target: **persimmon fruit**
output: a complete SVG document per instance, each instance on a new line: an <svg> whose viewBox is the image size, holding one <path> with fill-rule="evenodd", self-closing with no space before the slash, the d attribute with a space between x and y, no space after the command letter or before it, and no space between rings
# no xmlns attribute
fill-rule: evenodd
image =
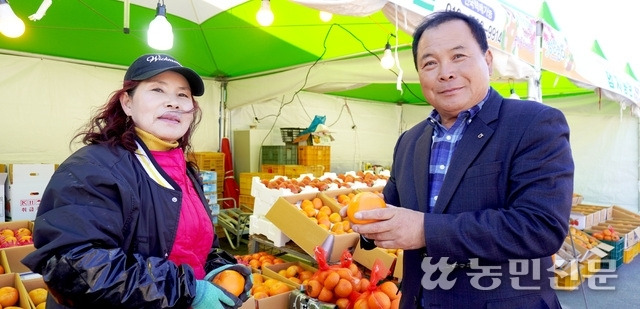
<svg viewBox="0 0 640 309"><path fill-rule="evenodd" d="M47 295L48 293L47 289L43 288L34 288L28 292L29 297L36 306L43 302L46 302Z"/></svg>
<svg viewBox="0 0 640 309"><path fill-rule="evenodd" d="M355 213L360 211L376 209L385 208L387 207L384 199L377 194L372 192L361 192L357 194L352 198L347 207L347 216L350 222L356 224L366 224L378 221L376 220L363 220L354 218Z"/></svg>
<svg viewBox="0 0 640 309"><path fill-rule="evenodd" d="M17 303L18 299L18 291L16 288L9 286L3 286L5 287L0 287L0 308L2 308L15 305Z"/></svg>
<svg viewBox="0 0 640 309"><path fill-rule="evenodd" d="M244 277L238 272L234 270L228 269L224 270L215 276L212 280L212 282L218 285L223 288L227 291L236 296L238 296L242 293L244 289L245 281Z"/></svg>

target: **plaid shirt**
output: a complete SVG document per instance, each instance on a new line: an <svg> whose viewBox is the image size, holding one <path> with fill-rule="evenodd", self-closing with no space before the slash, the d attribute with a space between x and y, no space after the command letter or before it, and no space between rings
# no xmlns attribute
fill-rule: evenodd
<svg viewBox="0 0 640 309"><path fill-rule="evenodd" d="M428 123L434 127L432 139L431 153L429 169L429 189L430 195L428 212L431 213L435 205L452 156L459 141L462 137L465 130L476 114L480 111L488 96L488 93L483 100L473 107L466 111L460 112L454 125L449 129L445 128L440 122L440 114L434 109L428 118Z"/></svg>

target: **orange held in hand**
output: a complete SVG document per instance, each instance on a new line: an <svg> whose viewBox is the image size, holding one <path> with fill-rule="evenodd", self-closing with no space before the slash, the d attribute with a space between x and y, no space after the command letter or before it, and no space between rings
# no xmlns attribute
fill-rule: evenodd
<svg viewBox="0 0 640 309"><path fill-rule="evenodd" d="M234 295L238 296L242 293L244 289L245 281L244 277L238 272L230 269L226 269L228 270L224 270L215 276L212 280L212 282L218 285Z"/></svg>
<svg viewBox="0 0 640 309"><path fill-rule="evenodd" d="M387 207L385 202L382 197L375 193L371 192L362 192L357 194L352 198L347 207L347 216L352 223L357 224L365 224L375 222L378 220L360 220L355 218L354 215L357 211L368 210L383 208Z"/></svg>

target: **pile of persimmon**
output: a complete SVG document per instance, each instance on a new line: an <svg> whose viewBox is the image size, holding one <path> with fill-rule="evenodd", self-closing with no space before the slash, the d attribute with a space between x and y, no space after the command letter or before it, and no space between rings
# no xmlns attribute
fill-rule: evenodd
<svg viewBox="0 0 640 309"><path fill-rule="evenodd" d="M611 226L610 226L600 231L595 232L590 235L599 240L603 240L616 242L620 240L621 238L618 232Z"/></svg>
<svg viewBox="0 0 640 309"><path fill-rule="evenodd" d="M352 184L356 182L365 183L368 187L372 187L375 181L381 179L387 180L388 177L368 172L366 173L362 171L357 171L354 176L353 173L345 174L338 174L337 176L343 183Z"/></svg>
<svg viewBox="0 0 640 309"><path fill-rule="evenodd" d="M19 307L14 307L18 302L19 298L19 294L17 289L15 287L11 286L2 286L4 287L0 287L0 308L8 308L6 309L12 308L10 309L21 308Z"/></svg>
<svg viewBox="0 0 640 309"><path fill-rule="evenodd" d="M278 274L293 282L294 282L300 285L303 285L307 283L309 279L311 279L314 273L314 272L308 270L297 264L292 264L286 268L278 271Z"/></svg>
<svg viewBox="0 0 640 309"><path fill-rule="evenodd" d="M315 188L321 191L325 191L329 188L331 184L335 184L336 187L340 188L349 186L340 180L328 178L321 179L317 178L312 178L308 176L304 176L298 180L294 178L290 179L283 177L277 177L271 180L265 179L261 179L262 184L264 184L266 188L271 189L288 189L295 194L300 192L306 187Z"/></svg>
<svg viewBox="0 0 640 309"><path fill-rule="evenodd" d="M347 308L349 304L349 296L353 293L362 293L368 288L370 283L368 279L364 277L362 273L354 262L347 267L333 267L323 270L318 270L308 281L305 286L305 293L310 297L315 298L323 302L332 303L336 304L339 309Z"/></svg>
<svg viewBox="0 0 640 309"><path fill-rule="evenodd" d="M339 194L336 198L337 202L341 205L343 206L347 206L351 200L355 195L355 193L351 192L347 194Z"/></svg>
<svg viewBox="0 0 640 309"><path fill-rule="evenodd" d="M378 284L376 288L372 290L368 290L364 292L356 299L352 308L355 309L399 309L399 304L402 294L395 283L391 281L385 281L379 284Z"/></svg>
<svg viewBox="0 0 640 309"><path fill-rule="evenodd" d="M239 263L249 266L255 269L260 269L264 266L274 265L284 263L286 262L280 258L273 255L269 253L264 251L260 251L252 254L240 255L236 255L234 256Z"/></svg>
<svg viewBox="0 0 640 309"><path fill-rule="evenodd" d="M374 222L377 220L366 220L356 219L354 215L359 211L376 209L383 208L387 207L385 202L381 195L377 193L367 191L358 193L352 198L347 206L347 216L349 221L354 224L365 224Z"/></svg>
<svg viewBox="0 0 640 309"><path fill-rule="evenodd" d="M281 281L271 278L265 277L258 273L252 273L253 285L251 290L251 294L255 299L259 299L268 297L284 293L292 290L294 288Z"/></svg>
<svg viewBox="0 0 640 309"><path fill-rule="evenodd" d="M306 199L301 200L299 206L301 211L316 224L322 228L334 234L342 234L352 232L351 226L348 220L340 216L339 212L334 211L319 198L317 197L310 200Z"/></svg>

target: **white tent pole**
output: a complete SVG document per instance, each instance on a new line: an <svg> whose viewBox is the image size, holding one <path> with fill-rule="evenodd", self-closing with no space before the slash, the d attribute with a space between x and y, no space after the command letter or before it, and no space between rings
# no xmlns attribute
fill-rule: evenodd
<svg viewBox="0 0 640 309"><path fill-rule="evenodd" d="M222 140L225 135L226 127L226 114L227 108L226 110L227 87L227 82L223 80L220 84L220 93L219 116L219 124L218 128L219 142L219 151L221 150L221 146Z"/></svg>
<svg viewBox="0 0 640 309"><path fill-rule="evenodd" d="M536 39L534 43L534 67L535 75L528 79L528 99L540 102L542 102L541 80L541 62L542 40L543 27L544 25L539 19L536 23Z"/></svg>

